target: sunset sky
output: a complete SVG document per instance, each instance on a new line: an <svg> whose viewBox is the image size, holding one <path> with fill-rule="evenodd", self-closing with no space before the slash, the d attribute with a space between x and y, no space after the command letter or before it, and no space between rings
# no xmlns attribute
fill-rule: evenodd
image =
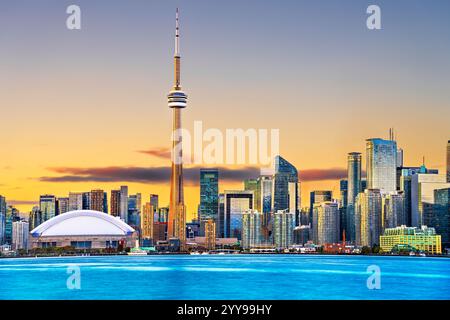
<svg viewBox="0 0 450 320"><path fill-rule="evenodd" d="M335 198L339 196L338 180L346 175L346 153L354 151L365 152L365 139L376 137L387 138L390 126L396 129L398 145L404 148L405 165L420 165L424 155L427 166L444 171L446 143L450 136L450 1L444 1L205 1L135 1L31 0L0 2L0 99L1 113L0 194L24 212L28 212L44 192L66 197L69 191L87 191L99 187L108 192L124 184L128 185L131 193L141 192L147 202L149 193L159 193L161 205L168 205L170 162L167 151L170 146L171 115L166 96L172 85L173 69L172 63L175 7L180 7L181 24L182 84L189 97L188 106L183 112L184 127L192 129L194 121L201 120L205 129L249 128L280 129L280 154L298 168L302 185L302 206L308 206L308 192L315 189L333 190ZM220 190L242 188L242 180L258 173L257 168L248 166L223 169ZM187 169L185 190L188 213L196 212L199 197L197 169ZM82 30L66 29L66 7L71 4L80 5L82 12ZM382 30L368 30L366 26L366 7L374 3L381 7Z"/></svg>

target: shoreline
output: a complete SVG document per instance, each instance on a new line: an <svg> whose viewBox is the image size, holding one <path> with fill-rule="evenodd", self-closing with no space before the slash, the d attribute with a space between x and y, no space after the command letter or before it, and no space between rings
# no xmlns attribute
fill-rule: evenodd
<svg viewBox="0 0 450 320"><path fill-rule="evenodd" d="M263 255L280 256L312 256L325 257L329 256L340 257L338 256L347 257L397 257L420 258L450 258L450 255L437 255L415 256L406 255L390 254L368 254L364 255L358 254L329 254L307 253L234 253L236 254L231 254L221 255L217 254L197 255L193 255L196 256L206 257L213 256L230 256L249 255L247 256L255 255L259 256ZM118 257L122 256L127 257L136 257L138 256L134 256L125 254L87 254L83 255L48 255L26 256L0 256L0 260L5 259L28 259L51 258L71 258L114 257ZM147 256L193 256L188 253L158 253L156 254L148 254ZM146 257L144 254L140 257Z"/></svg>

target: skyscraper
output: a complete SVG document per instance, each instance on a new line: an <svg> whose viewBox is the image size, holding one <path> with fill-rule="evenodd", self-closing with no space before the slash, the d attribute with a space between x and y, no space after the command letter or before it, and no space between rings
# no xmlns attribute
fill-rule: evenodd
<svg viewBox="0 0 450 320"><path fill-rule="evenodd" d="M156 212L159 208L159 196L156 194L150 194L150 204L153 206L153 210Z"/></svg>
<svg viewBox="0 0 450 320"><path fill-rule="evenodd" d="M404 203L405 203L404 194L401 190L396 192L390 193L382 195L382 230L385 230L387 228L394 228L398 226L405 225L407 222Z"/></svg>
<svg viewBox="0 0 450 320"><path fill-rule="evenodd" d="M382 232L382 201L381 194L379 189L367 189L357 196L355 204L355 227L356 241L359 245L372 247L375 244L379 244L379 238Z"/></svg>
<svg viewBox="0 0 450 320"><path fill-rule="evenodd" d="M435 202L433 208L433 213L431 218L424 222L429 226L435 228L437 234L441 235L442 239L442 243L443 247L450 247L450 188L443 188L434 190L434 196Z"/></svg>
<svg viewBox="0 0 450 320"><path fill-rule="evenodd" d="M69 208L69 198L67 197L59 197L61 198L57 198L57 210L58 208L57 214L59 215L67 212L70 211Z"/></svg>
<svg viewBox="0 0 450 320"><path fill-rule="evenodd" d="M137 227L141 226L140 225L140 217L141 209L142 197L140 193L138 193L134 195L129 195L128 200L128 214L127 223L132 226Z"/></svg>
<svg viewBox="0 0 450 320"><path fill-rule="evenodd" d="M111 190L110 203L110 214L117 217L118 216L120 216L120 190Z"/></svg>
<svg viewBox="0 0 450 320"><path fill-rule="evenodd" d="M69 211L82 210L83 208L83 194L81 193L76 193L70 192L69 195Z"/></svg>
<svg viewBox="0 0 450 320"><path fill-rule="evenodd" d="M121 186L120 189L120 217L123 221L127 223L128 221L128 187L126 186Z"/></svg>
<svg viewBox="0 0 450 320"><path fill-rule="evenodd" d="M367 184L367 188L372 189L379 189L383 193L392 192L396 190L396 179L397 157L397 145L395 141L391 140L385 140L376 138L366 140L366 162Z"/></svg>
<svg viewBox="0 0 450 320"><path fill-rule="evenodd" d="M332 191L326 190L316 190L310 192L310 199L309 216L309 220L311 224L313 220L313 214L314 204L317 203L328 202L332 201Z"/></svg>
<svg viewBox="0 0 450 320"><path fill-rule="evenodd" d="M0 245L4 244L5 238L6 218L6 214L7 206L5 197L4 197L0 195Z"/></svg>
<svg viewBox="0 0 450 320"><path fill-rule="evenodd" d="M100 189L95 189L97 190L92 190L90 193L90 210L104 212L106 211L104 207L104 191Z"/></svg>
<svg viewBox="0 0 450 320"><path fill-rule="evenodd" d="M295 225L295 214L286 210L280 210L274 213L273 222L273 236L275 248L280 249L285 249L290 247L293 243L293 232Z"/></svg>
<svg viewBox="0 0 450 320"><path fill-rule="evenodd" d="M260 179L256 179L250 178L252 179L248 179L244 180L244 190L249 191L253 191L254 193L254 198L255 210L258 210L258 212L261 212L261 196Z"/></svg>
<svg viewBox="0 0 450 320"><path fill-rule="evenodd" d="M41 195L39 204L42 215L43 221L46 221L56 216L56 197L53 195Z"/></svg>
<svg viewBox="0 0 450 320"><path fill-rule="evenodd" d="M347 158L348 170L348 189L347 196L346 223L346 239L351 242L355 241L355 218L354 216L355 212L354 207L356 198L359 193L363 191L361 183L361 153L355 152L349 153Z"/></svg>
<svg viewBox="0 0 450 320"><path fill-rule="evenodd" d="M256 210L248 210L243 213L242 242L242 247L245 249L249 249L255 247L257 247L261 245L263 241L262 226L263 228L263 215Z"/></svg>
<svg viewBox="0 0 450 320"><path fill-rule="evenodd" d="M253 199L254 195L253 191L225 191L224 198L224 217L223 221L224 235L225 238L229 238L233 237L241 239L242 229L242 217L243 213L250 209L253 209L254 202Z"/></svg>
<svg viewBox="0 0 450 320"><path fill-rule="evenodd" d="M214 220L215 219L207 219L205 222L204 226L205 232L205 245L208 250L214 250L216 245L216 224Z"/></svg>
<svg viewBox="0 0 450 320"><path fill-rule="evenodd" d="M274 167L272 201L272 212L276 212L280 210L287 210L294 214L296 224L299 224L300 201L300 189L298 179L298 171L294 166L279 155L275 157L274 163Z"/></svg>
<svg viewBox="0 0 450 320"><path fill-rule="evenodd" d="M25 221L21 220L22 221L17 221L13 222L12 227L12 250L28 249L29 227L29 223Z"/></svg>
<svg viewBox="0 0 450 320"><path fill-rule="evenodd" d="M187 95L181 89L181 76L180 64L181 62L179 46L179 17L177 8L176 15L175 50L174 55L174 64L175 70L174 85L168 96L168 104L169 108L173 109L172 154L172 166L171 175L170 198L168 224L168 238L179 238L182 247L184 246L186 235L185 229L186 211L184 200L183 180L182 137L181 130L182 126L181 121L181 110L187 106Z"/></svg>
<svg viewBox="0 0 450 320"><path fill-rule="evenodd" d="M421 227L424 223L424 219L425 207L432 207L435 202L434 195L434 190L439 189L450 188L450 183L446 182L446 175L423 173L413 174L411 180L411 218L413 227Z"/></svg>
<svg viewBox="0 0 450 320"><path fill-rule="evenodd" d="M149 240L154 238L153 232L154 216L154 209L150 202L148 202L144 204L143 209L141 220L140 219L141 237L141 238L144 243L144 240Z"/></svg>
<svg viewBox="0 0 450 320"><path fill-rule="evenodd" d="M450 140L448 140L447 147L447 157L446 161L447 163L447 182L450 183Z"/></svg>
<svg viewBox="0 0 450 320"><path fill-rule="evenodd" d="M219 181L219 173L218 169L214 169L200 168L200 202L199 219L200 221L205 220L212 219L215 221L218 219L217 214L218 216L219 202L219 189L218 185Z"/></svg>
<svg viewBox="0 0 450 320"><path fill-rule="evenodd" d="M313 220L317 220L317 225L315 228L315 236L314 243L321 245L328 243L337 243L339 240L339 213L338 204L334 202L322 202L314 205L314 217L318 217Z"/></svg>
<svg viewBox="0 0 450 320"><path fill-rule="evenodd" d="M13 223L20 220L19 213L19 212L15 207L11 206L7 206L5 220L5 243L10 245L12 244L13 232Z"/></svg>

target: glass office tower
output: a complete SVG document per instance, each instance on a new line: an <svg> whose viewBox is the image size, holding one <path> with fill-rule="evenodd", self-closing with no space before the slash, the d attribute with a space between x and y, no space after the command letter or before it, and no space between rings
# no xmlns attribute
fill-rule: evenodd
<svg viewBox="0 0 450 320"><path fill-rule="evenodd" d="M361 181L361 159L362 161L361 153L357 152L352 152L348 154L347 161L348 170L347 189L347 199L346 222L346 237L348 241L353 242L355 241L355 209L354 211L355 200L358 194L363 191Z"/></svg>
<svg viewBox="0 0 450 320"><path fill-rule="evenodd" d="M200 171L200 195L199 218L200 221L211 219L217 222L217 218L219 207L219 173L218 169L211 169L201 168Z"/></svg>
<svg viewBox="0 0 450 320"><path fill-rule="evenodd" d="M392 192L396 190L396 179L397 157L397 145L395 141L391 140L385 140L376 138L366 140L366 162L367 184L367 189L379 189L383 193Z"/></svg>

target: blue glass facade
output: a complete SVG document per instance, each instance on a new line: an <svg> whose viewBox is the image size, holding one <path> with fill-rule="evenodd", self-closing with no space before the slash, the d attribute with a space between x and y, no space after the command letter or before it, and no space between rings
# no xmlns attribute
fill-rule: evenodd
<svg viewBox="0 0 450 320"><path fill-rule="evenodd" d="M200 169L200 198L199 215L199 219L202 220L212 219L216 222L218 217L219 203L219 189L218 185L219 181L219 173L218 169Z"/></svg>

